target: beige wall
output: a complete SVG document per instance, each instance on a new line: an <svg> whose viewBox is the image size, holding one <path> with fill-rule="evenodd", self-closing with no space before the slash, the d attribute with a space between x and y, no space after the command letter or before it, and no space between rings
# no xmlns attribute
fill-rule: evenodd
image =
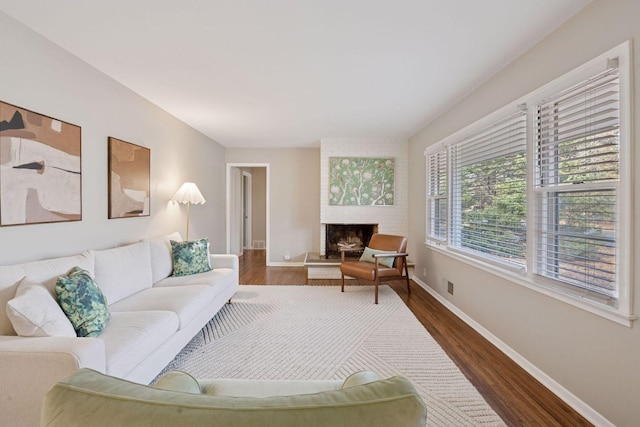
<svg viewBox="0 0 640 427"><path fill-rule="evenodd" d="M159 108L0 12L0 38L4 40L0 65L0 96L2 101L82 126L82 221L74 222L6 227L0 228L0 265L77 253L86 249L107 247L175 231L185 232L186 210L184 206L170 205L169 200L181 184L188 180L196 182L207 200L206 204L191 207L191 237L210 237L213 251L225 251L225 231L224 227L225 197L224 185L219 184L225 180L224 151L223 147L174 118ZM107 136L113 136L151 149L151 217L107 220Z"/></svg>
<svg viewBox="0 0 640 427"><path fill-rule="evenodd" d="M266 241L266 168L262 167L250 168L249 172L251 173L252 177L252 240L259 240Z"/></svg>
<svg viewBox="0 0 640 427"><path fill-rule="evenodd" d="M412 235L410 252L416 263L416 273L419 278L435 289L457 307L609 421L620 426L638 425L640 417L640 324L628 328L558 301L426 248L423 243L425 234L425 162L423 153L426 147L432 144L629 39L634 39L634 57L640 59L640 1L596 0L568 22L446 113L426 127L410 140L410 230ZM633 96L636 108L633 119L636 131L640 128L640 91L636 90ZM455 296L450 296L439 287L443 277L455 283ZM640 309L640 290L636 286L634 303L636 314ZM640 226L632 231L635 246L640 245ZM633 162L635 169L640 165L640 151L636 146ZM640 83L640 74L636 65L634 75L636 84ZM640 174L635 173L635 189L640 188ZM639 265L639 250L634 255L634 265ZM640 212L639 199L633 202L636 212ZM637 268L633 283L640 283Z"/></svg>
<svg viewBox="0 0 640 427"><path fill-rule="evenodd" d="M284 263L283 257L287 252L291 258L290 263L301 263L307 251L319 247L320 201L320 148L274 148L268 149L246 148L226 148L226 163L269 163L269 203L269 234L267 243L269 248L269 265Z"/></svg>

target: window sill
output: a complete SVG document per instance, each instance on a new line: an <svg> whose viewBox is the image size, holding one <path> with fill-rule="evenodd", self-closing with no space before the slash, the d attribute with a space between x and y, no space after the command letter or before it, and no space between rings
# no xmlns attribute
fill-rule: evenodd
<svg viewBox="0 0 640 427"><path fill-rule="evenodd" d="M445 247L426 242L425 246L430 249L487 272L539 293L583 310L606 319L627 327L631 327L633 322L637 317L631 314L626 314L606 305L595 302L587 298L564 292L547 285L538 283L526 276L499 266L481 261Z"/></svg>

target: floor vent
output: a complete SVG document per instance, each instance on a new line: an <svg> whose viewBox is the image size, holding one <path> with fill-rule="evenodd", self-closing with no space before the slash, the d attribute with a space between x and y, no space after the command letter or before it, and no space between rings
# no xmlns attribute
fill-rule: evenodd
<svg viewBox="0 0 640 427"><path fill-rule="evenodd" d="M258 240L254 240L252 243L252 249L265 249L265 241Z"/></svg>

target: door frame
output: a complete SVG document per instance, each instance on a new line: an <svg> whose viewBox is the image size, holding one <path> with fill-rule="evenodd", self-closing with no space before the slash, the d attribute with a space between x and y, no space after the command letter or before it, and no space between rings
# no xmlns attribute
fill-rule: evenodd
<svg viewBox="0 0 640 427"><path fill-rule="evenodd" d="M262 167L266 168L266 192L265 196L266 202L266 225L265 223L266 233L265 252L266 264L269 265L270 239L270 163L254 163L244 162L242 163L226 163L226 252L231 254L231 218L234 213L232 209L232 199L231 188L232 172L233 168L252 167Z"/></svg>
<svg viewBox="0 0 640 427"><path fill-rule="evenodd" d="M242 243L243 249L252 249L252 231L251 227L252 215L252 174L242 170L242 203L243 207L242 239Z"/></svg>

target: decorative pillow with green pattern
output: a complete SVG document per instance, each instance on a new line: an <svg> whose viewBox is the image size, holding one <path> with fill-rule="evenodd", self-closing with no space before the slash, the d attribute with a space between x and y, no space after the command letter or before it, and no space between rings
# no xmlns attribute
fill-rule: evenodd
<svg viewBox="0 0 640 427"><path fill-rule="evenodd" d="M173 272L173 276L183 276L206 272L211 270L209 254L209 243L207 238L193 241L183 241L179 242L171 240L170 242L172 251Z"/></svg>
<svg viewBox="0 0 640 427"><path fill-rule="evenodd" d="M102 292L88 272L78 267L74 267L66 276L60 276L57 280L55 288L55 292L59 303L62 309L70 321L79 337L94 337L100 335L103 330L106 326L110 316L107 305L106 299Z"/></svg>

